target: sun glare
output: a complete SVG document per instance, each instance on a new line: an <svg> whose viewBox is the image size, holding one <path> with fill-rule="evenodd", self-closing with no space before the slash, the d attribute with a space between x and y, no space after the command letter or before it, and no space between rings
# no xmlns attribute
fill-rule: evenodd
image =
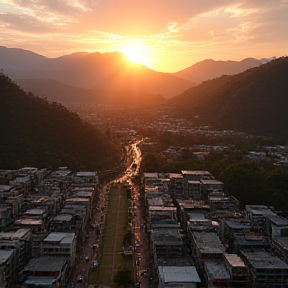
<svg viewBox="0 0 288 288"><path fill-rule="evenodd" d="M141 45L135 45L133 46L129 46L124 48L120 50L131 62L136 63L140 63L146 66L149 66L150 59L149 58L147 55L147 49L145 46Z"/></svg>

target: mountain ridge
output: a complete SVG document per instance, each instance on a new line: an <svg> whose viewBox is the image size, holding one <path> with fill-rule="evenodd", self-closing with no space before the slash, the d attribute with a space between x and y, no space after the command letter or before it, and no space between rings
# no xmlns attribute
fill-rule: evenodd
<svg viewBox="0 0 288 288"><path fill-rule="evenodd" d="M0 67L14 80L21 79L38 78L55 80L70 85L85 88L95 88L103 90L112 90L108 88L114 86L117 91L129 91L145 92L149 94L160 94L168 98L178 94L195 85L195 84L187 80L178 77L169 73L158 72L148 68L143 65L136 65L128 60L128 58L119 52L94 53L78 52L69 55L65 55L55 58L47 58L30 51L0 46ZM139 86L135 89L135 83L131 83L131 75L137 78L137 82ZM123 81L125 89L120 85L120 81ZM29 57L22 57L22 55L29 55Z"/></svg>
<svg viewBox="0 0 288 288"><path fill-rule="evenodd" d="M248 133L274 136L288 141L287 125L288 121L288 84L286 79L288 74L288 57L282 57L261 66L249 69L239 74L228 76L224 76L203 83L196 87L190 89L177 97L173 98L171 101L176 108L178 114L184 115L197 125L211 125L213 128L234 130ZM215 83L219 83L218 87Z"/></svg>
<svg viewBox="0 0 288 288"><path fill-rule="evenodd" d="M208 59L198 62L193 65L189 67L174 73L173 74L184 79L186 79L193 82L198 83L216 78L223 75L231 75L240 73L248 69L259 66L263 64L263 62L254 58L246 58L240 61L229 60L227 61Z"/></svg>

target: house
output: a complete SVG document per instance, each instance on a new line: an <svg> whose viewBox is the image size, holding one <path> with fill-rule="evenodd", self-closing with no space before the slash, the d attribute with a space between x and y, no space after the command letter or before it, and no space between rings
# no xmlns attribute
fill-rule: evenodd
<svg viewBox="0 0 288 288"><path fill-rule="evenodd" d="M158 269L158 277L159 281L158 288L175 287L192 288L196 288L201 282L195 266L159 266Z"/></svg>
<svg viewBox="0 0 288 288"><path fill-rule="evenodd" d="M31 259L22 272L23 275L27 277L25 283L26 287L46 287L48 288L65 287L69 276L68 261L66 257L48 256L42 256L42 257Z"/></svg>
<svg viewBox="0 0 288 288"><path fill-rule="evenodd" d="M18 269L16 251L15 249L11 249L1 250L0 248L0 287L12 287L17 283L18 275Z"/></svg>
<svg viewBox="0 0 288 288"><path fill-rule="evenodd" d="M252 287L288 287L288 264L283 261L279 258L275 256L271 253L264 251L243 250L240 255L243 257L244 263L248 266Z"/></svg>
<svg viewBox="0 0 288 288"><path fill-rule="evenodd" d="M70 266L74 266L75 264L76 252L76 238L75 233L52 232L51 232L43 241L42 246L42 255L45 256L51 256L66 257L68 265Z"/></svg>

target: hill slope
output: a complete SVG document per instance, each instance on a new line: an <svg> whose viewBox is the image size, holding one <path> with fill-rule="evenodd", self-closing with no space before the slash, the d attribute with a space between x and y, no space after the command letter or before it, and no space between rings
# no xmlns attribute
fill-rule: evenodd
<svg viewBox="0 0 288 288"><path fill-rule="evenodd" d="M111 91L82 88L64 84L54 80L40 79L17 79L16 81L23 89L41 97L45 97L48 101L61 103L63 105L67 107L73 106L75 110L75 105L90 105L101 104L114 106L119 105L143 107L153 105L165 104L167 101L162 95L153 95L142 92L136 93L131 91L126 93L117 91Z"/></svg>
<svg viewBox="0 0 288 288"><path fill-rule="evenodd" d="M231 76L226 76L206 82L200 85L187 91L183 94L174 98L172 102L177 108L177 113L183 115L192 120L195 124L210 125L216 128L225 129L229 129L251 133L260 134L271 135L288 140L288 83L287 79L288 71L288 57L282 57L262 66L248 70L242 73ZM214 83L221 83L218 86Z"/></svg>
<svg viewBox="0 0 288 288"><path fill-rule="evenodd" d="M240 61L216 61L212 59L206 59L178 72L174 73L175 76L188 80L192 82L198 83L224 75L231 75L240 73L246 70L251 68L260 66L263 62L259 60L252 58L247 58Z"/></svg>
<svg viewBox="0 0 288 288"><path fill-rule="evenodd" d="M67 166L71 169L77 170L81 167L88 169L99 170L104 169L119 159L120 152L118 147L110 141L99 131L90 125L82 121L78 115L69 111L61 105L56 103L50 104L44 100L37 97L30 93L27 94L16 85L4 74L0 74L0 133L1 137L0 148L0 167L10 169L18 168L26 165L40 167L51 167L56 168L60 166Z"/></svg>

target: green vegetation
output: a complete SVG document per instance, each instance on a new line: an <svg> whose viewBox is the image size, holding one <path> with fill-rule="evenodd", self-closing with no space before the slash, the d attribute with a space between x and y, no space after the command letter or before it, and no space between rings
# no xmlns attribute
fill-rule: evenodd
<svg viewBox="0 0 288 288"><path fill-rule="evenodd" d="M110 166L120 158L120 151L119 147L93 126L81 120L77 114L69 111L63 106L54 102L49 103L43 99L36 97L30 93L26 93L22 90L3 74L0 74L0 133L1 137L0 150L0 167L3 169L18 169L24 166L49 167L55 169L60 166L67 166L73 170L85 169L92 170L102 170Z"/></svg>
<svg viewBox="0 0 288 288"><path fill-rule="evenodd" d="M249 150L258 151L262 145L271 145L275 144L273 139L260 137L230 136L219 137L214 136L210 137L204 135L183 137L175 134L165 132L157 137L157 140L153 139L153 141L159 143L143 153L143 159L141 165L141 172L161 172L166 173L170 172L179 173L183 170L208 170L214 175L216 179L222 181L224 185L225 192L234 196L240 201L242 205L251 204L259 204L272 206L277 210L284 211L288 211L288 171L287 167L281 167L273 165L274 161L264 160L260 161L242 160ZM193 146L198 144L215 145L222 145L228 147L221 151L217 151L211 150L204 160L197 160L192 152L202 150ZM172 146L181 153L181 156L171 159L167 158L160 152L168 148L170 144L175 146Z"/></svg>
<svg viewBox="0 0 288 288"><path fill-rule="evenodd" d="M128 198L130 188L122 184L118 184L111 187L109 194L109 205L102 241L101 250L99 260L99 266L96 271L91 269L90 268L88 279L89 284L106 284L114 281L118 285L124 285L128 284L123 279L123 275L129 277L129 281L133 281L133 265L131 256L125 256L123 253L123 249L122 244L127 241L131 243L132 235L127 232L127 224L129 204L129 200Z"/></svg>
<svg viewBox="0 0 288 288"><path fill-rule="evenodd" d="M288 84L287 80L288 70L288 57L282 57L269 63L233 76L225 76L205 82L197 87L191 89L179 96L174 98L172 102L177 108L177 114L187 118L197 125L210 125L215 128L224 129L230 129L260 135L271 135L288 142L288 136L287 128L288 118Z"/></svg>

